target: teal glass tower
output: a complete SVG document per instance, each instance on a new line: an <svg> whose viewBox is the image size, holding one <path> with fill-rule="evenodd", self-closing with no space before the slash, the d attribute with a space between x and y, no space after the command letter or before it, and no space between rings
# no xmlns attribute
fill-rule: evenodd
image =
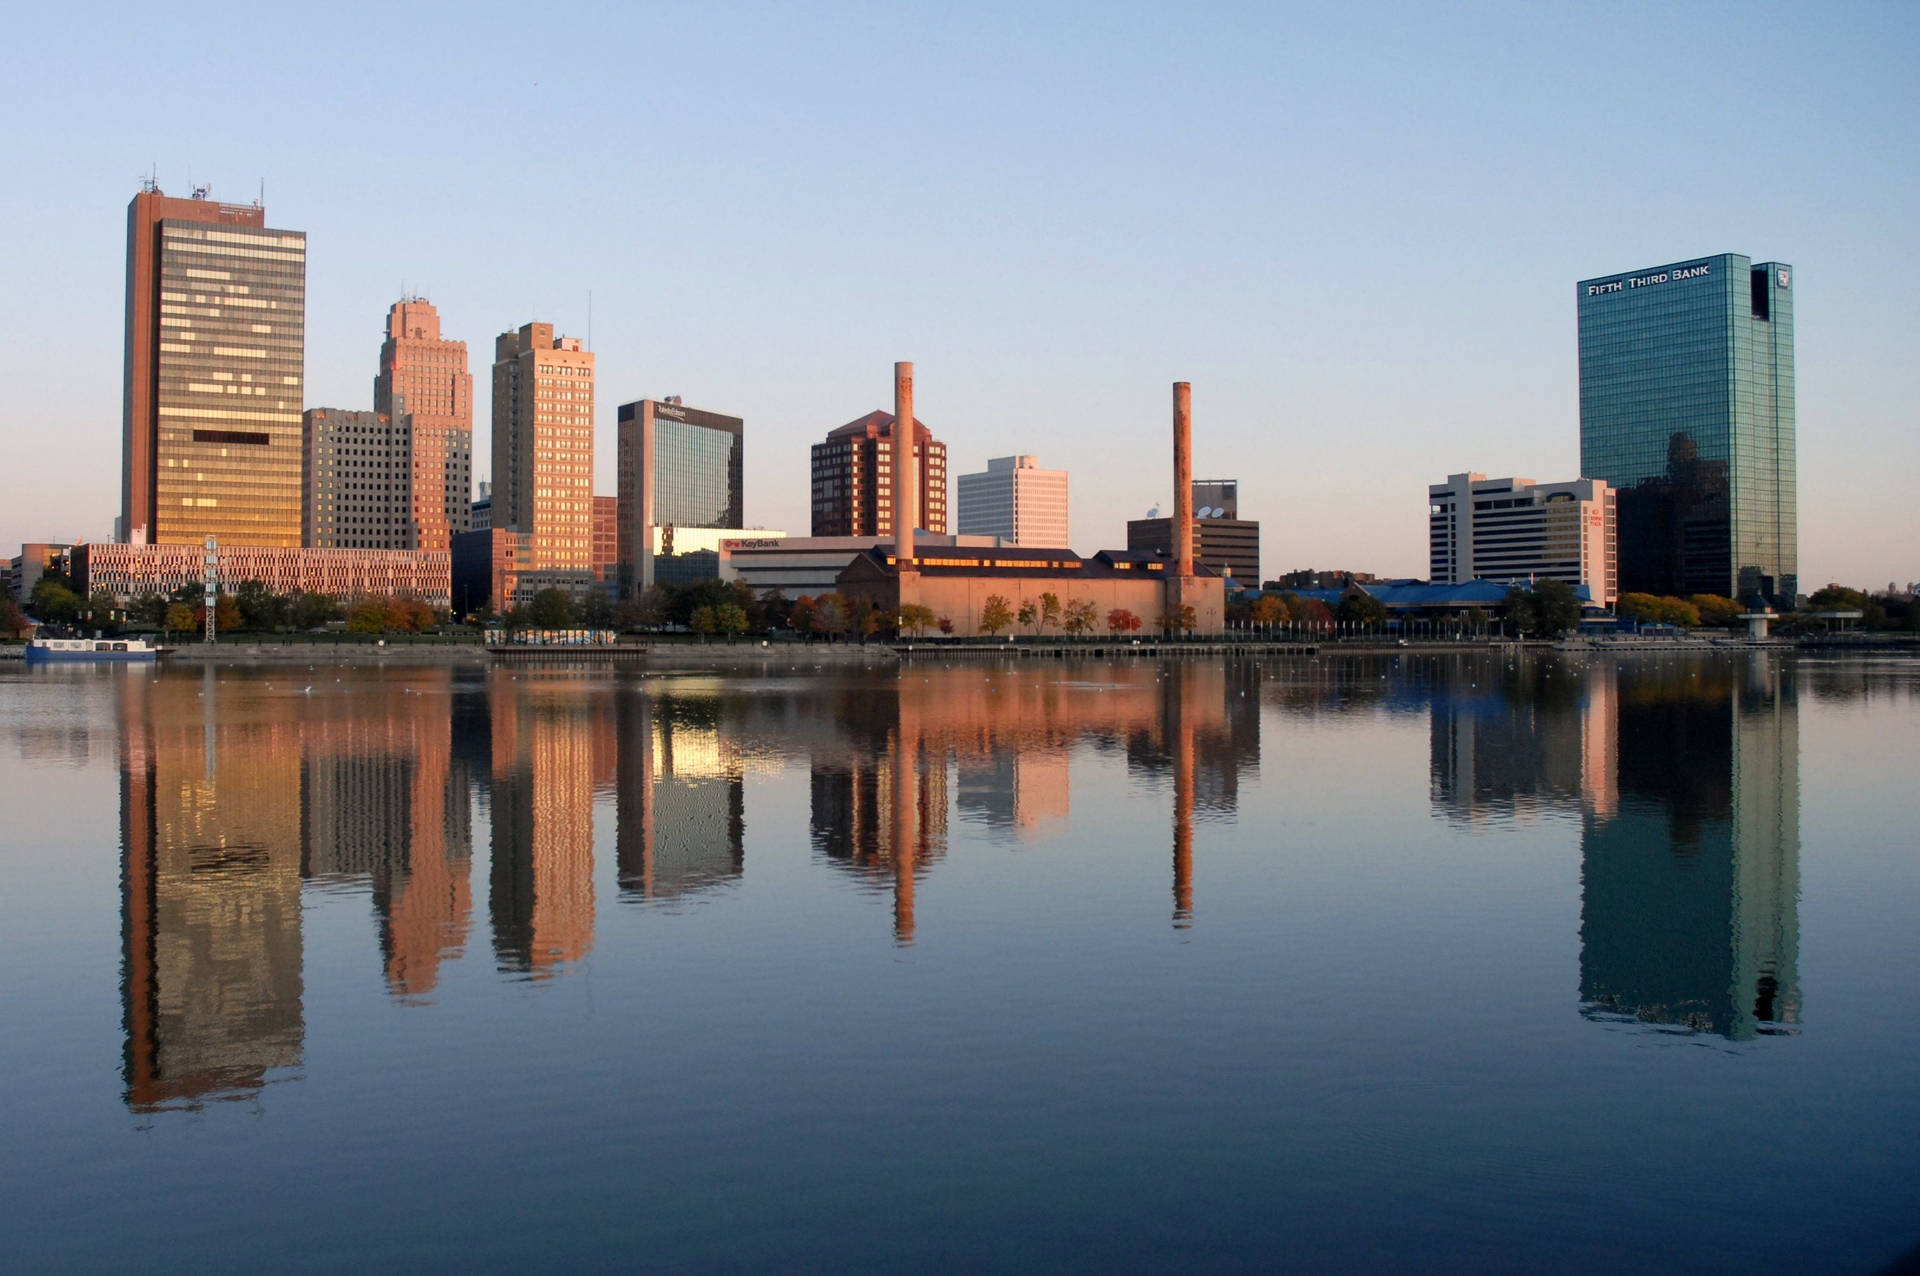
<svg viewBox="0 0 1920 1276"><path fill-rule="evenodd" d="M1797 593L1797 520L1792 267L1783 263L1753 263L1742 255L1725 254L1581 281L1577 292L1582 477L1604 479L1618 490L1620 590L1683 596L1704 592L1791 607Z"/></svg>

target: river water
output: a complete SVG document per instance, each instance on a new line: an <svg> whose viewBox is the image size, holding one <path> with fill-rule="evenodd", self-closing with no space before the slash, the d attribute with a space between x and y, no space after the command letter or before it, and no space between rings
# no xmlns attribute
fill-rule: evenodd
<svg viewBox="0 0 1920 1276"><path fill-rule="evenodd" d="M14 1270L647 1268L1213 1270L1880 1270L1920 1243L1920 662L1779 655L1471 656L1467 655L1068 664L916 663L897 673L788 667L744 675L528 670L0 668L0 1078L0 1241Z"/></svg>

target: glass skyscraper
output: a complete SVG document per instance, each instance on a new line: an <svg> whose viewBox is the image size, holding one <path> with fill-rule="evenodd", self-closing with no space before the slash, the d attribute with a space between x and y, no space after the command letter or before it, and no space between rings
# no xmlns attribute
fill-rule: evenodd
<svg viewBox="0 0 1920 1276"><path fill-rule="evenodd" d="M1620 590L1682 596L1704 592L1791 606L1798 590L1792 267L1782 263L1753 263L1742 255L1725 254L1582 281L1577 287L1582 476L1605 480L1618 490Z"/></svg>
<svg viewBox="0 0 1920 1276"><path fill-rule="evenodd" d="M622 593L630 593L656 583L656 559L674 557L673 528L738 529L743 527L743 422L738 418L687 407L676 398L638 400L618 408L618 552ZM698 538L702 546L682 545L680 551L712 556L712 564L702 558L695 575L710 575L717 570L717 557L705 543L712 538Z"/></svg>

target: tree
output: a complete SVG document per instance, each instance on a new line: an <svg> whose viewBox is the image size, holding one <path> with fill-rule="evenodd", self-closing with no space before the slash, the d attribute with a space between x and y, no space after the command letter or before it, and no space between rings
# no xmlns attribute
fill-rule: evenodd
<svg viewBox="0 0 1920 1276"><path fill-rule="evenodd" d="M542 629L565 629L571 627L574 613L573 601L566 591L556 587L548 587L537 592L529 603L528 617L534 627Z"/></svg>
<svg viewBox="0 0 1920 1276"><path fill-rule="evenodd" d="M746 632L749 626L749 619L745 608L736 603L724 603L712 609L714 631L726 635L730 643L734 636Z"/></svg>
<svg viewBox="0 0 1920 1276"><path fill-rule="evenodd" d="M43 577L34 586L29 597L28 610L41 621L59 624L70 624L76 619L83 605L82 598L55 578Z"/></svg>
<svg viewBox="0 0 1920 1276"><path fill-rule="evenodd" d="M938 618L937 627L943 635L952 635L955 629L955 623L952 617L943 615Z"/></svg>
<svg viewBox="0 0 1920 1276"><path fill-rule="evenodd" d="M1159 627L1163 633L1183 633L1190 632L1197 627L1197 616L1194 608L1186 603L1169 608L1162 612L1159 618Z"/></svg>
<svg viewBox="0 0 1920 1276"><path fill-rule="evenodd" d="M815 601L811 596L802 595L795 602L787 618L787 624L799 634L810 636L818 630L818 613Z"/></svg>
<svg viewBox="0 0 1920 1276"><path fill-rule="evenodd" d="M1014 620L1014 614L1007 599L1000 594L992 594L984 600L979 620L979 630L991 636L1010 626Z"/></svg>
<svg viewBox="0 0 1920 1276"><path fill-rule="evenodd" d="M923 636L928 626L936 624L935 615L931 608L918 603L908 603L901 606L898 611L898 623L902 630L911 631L916 638Z"/></svg>
<svg viewBox="0 0 1920 1276"><path fill-rule="evenodd" d="M1106 619L1109 630L1116 634L1135 632L1142 628L1143 622L1141 617L1126 608L1116 608L1109 611Z"/></svg>
<svg viewBox="0 0 1920 1276"><path fill-rule="evenodd" d="M28 627L27 618L11 596L0 592L0 639L11 639L25 633Z"/></svg>
<svg viewBox="0 0 1920 1276"><path fill-rule="evenodd" d="M623 600L613 610L612 619L614 626L624 631L633 631L656 628L667 621L667 609L665 595L657 585Z"/></svg>
<svg viewBox="0 0 1920 1276"><path fill-rule="evenodd" d="M88 597L86 610L89 624L109 634L118 633L118 626L115 616L117 605L114 596L106 590L96 590Z"/></svg>
<svg viewBox="0 0 1920 1276"><path fill-rule="evenodd" d="M1388 614L1385 605L1375 598L1361 591L1355 590L1340 600L1336 618L1349 625L1377 628L1385 624Z"/></svg>
<svg viewBox="0 0 1920 1276"><path fill-rule="evenodd" d="M289 597L287 619L292 628L299 631L308 631L319 628L330 621L344 618L344 612L335 598L327 594L310 591L298 591Z"/></svg>
<svg viewBox="0 0 1920 1276"><path fill-rule="evenodd" d="M1816 611L1841 610L1853 610L1866 611L1870 601L1865 592L1833 583L1829 583L1809 596L1809 609Z"/></svg>
<svg viewBox="0 0 1920 1276"><path fill-rule="evenodd" d="M579 627L595 629L607 629L613 625L613 606L604 589L592 588L578 603L575 613L575 622Z"/></svg>
<svg viewBox="0 0 1920 1276"><path fill-rule="evenodd" d="M1060 627L1063 611L1061 600L1057 593L1049 591L1041 594L1039 601L1039 626L1041 630Z"/></svg>
<svg viewBox="0 0 1920 1276"><path fill-rule="evenodd" d="M1284 600L1277 595L1263 594L1252 605L1249 618L1252 624L1265 628L1285 624L1288 617L1288 609Z"/></svg>
<svg viewBox="0 0 1920 1276"><path fill-rule="evenodd" d="M815 599L816 629L830 636L846 634L851 622L851 612L847 602L842 596L835 592L822 595Z"/></svg>
<svg viewBox="0 0 1920 1276"><path fill-rule="evenodd" d="M288 600L271 592L263 582L257 579L250 579L240 583L235 592L236 603L240 610L244 628L257 632L268 632L284 628L287 623L290 607Z"/></svg>
<svg viewBox="0 0 1920 1276"><path fill-rule="evenodd" d="M1534 582L1532 592L1534 617L1541 636L1552 637L1577 629L1581 616L1581 604L1572 586L1560 579L1544 578Z"/></svg>
<svg viewBox="0 0 1920 1276"><path fill-rule="evenodd" d="M156 593L149 590L136 597L128 608L130 616L146 624L158 626L163 624L168 604L166 600Z"/></svg>
<svg viewBox="0 0 1920 1276"><path fill-rule="evenodd" d="M703 605L695 608L689 616L688 625L690 629L704 639L718 630L718 619L715 607Z"/></svg>
<svg viewBox="0 0 1920 1276"><path fill-rule="evenodd" d="M162 624L165 631L184 633L194 629L196 622L194 611L183 603L171 603L167 607L163 617Z"/></svg>
<svg viewBox="0 0 1920 1276"><path fill-rule="evenodd" d="M1034 600L1025 598L1020 605L1017 612L1017 622L1028 628L1030 633L1036 632L1040 614L1039 604Z"/></svg>
<svg viewBox="0 0 1920 1276"><path fill-rule="evenodd" d="M243 621L237 603L233 596L222 593L216 597L215 621L217 633L224 633L238 628ZM205 621L205 608L204 603L194 609L191 628L203 630Z"/></svg>
<svg viewBox="0 0 1920 1276"><path fill-rule="evenodd" d="M1081 635L1092 632L1097 622L1097 606L1091 599L1081 599L1067 605L1063 625L1066 631L1072 634Z"/></svg>
<svg viewBox="0 0 1920 1276"><path fill-rule="evenodd" d="M1742 609L1734 600L1723 596L1708 594L1696 594L1688 597L1687 602L1694 607L1700 618L1701 623L1708 626L1731 628L1738 624Z"/></svg>
<svg viewBox="0 0 1920 1276"><path fill-rule="evenodd" d="M776 588L765 591L745 607L750 630L770 634L787 622L789 606L781 591Z"/></svg>

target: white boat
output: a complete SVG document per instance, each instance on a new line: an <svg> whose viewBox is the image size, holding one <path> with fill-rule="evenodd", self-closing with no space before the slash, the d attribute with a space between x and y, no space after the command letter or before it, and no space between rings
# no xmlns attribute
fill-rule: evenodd
<svg viewBox="0 0 1920 1276"><path fill-rule="evenodd" d="M157 648L140 638L80 639L45 638L34 640L27 644L25 658L29 664L82 661L95 662L154 661L157 655Z"/></svg>

